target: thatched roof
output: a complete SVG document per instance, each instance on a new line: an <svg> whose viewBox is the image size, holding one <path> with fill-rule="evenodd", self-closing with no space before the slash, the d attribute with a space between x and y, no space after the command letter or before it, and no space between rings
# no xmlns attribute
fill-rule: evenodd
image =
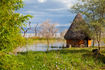
<svg viewBox="0 0 105 70"><path fill-rule="evenodd" d="M78 13L73 21L73 22L67 32L64 37L66 40L71 40L69 39L77 40L77 39L81 40L88 39L89 38L87 34L86 35L86 31L83 29L88 27L86 27L87 25L83 19L80 13Z"/></svg>

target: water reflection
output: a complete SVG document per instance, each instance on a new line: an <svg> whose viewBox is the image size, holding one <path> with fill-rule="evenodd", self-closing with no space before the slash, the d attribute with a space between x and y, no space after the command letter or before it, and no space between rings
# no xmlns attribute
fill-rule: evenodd
<svg viewBox="0 0 105 70"><path fill-rule="evenodd" d="M39 42L40 43L36 43L32 45L27 45L22 47L18 47L16 50L19 52L33 51L47 51L47 49L50 50L61 50L62 48L60 47L64 47L66 45L65 42L54 42L49 44L49 49L47 43Z"/></svg>

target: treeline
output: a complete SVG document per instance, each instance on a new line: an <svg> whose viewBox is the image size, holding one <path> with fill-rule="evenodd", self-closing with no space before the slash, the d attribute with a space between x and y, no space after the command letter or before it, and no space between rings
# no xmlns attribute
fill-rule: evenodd
<svg viewBox="0 0 105 70"><path fill-rule="evenodd" d="M34 35L32 36L36 37L40 37L47 38L45 37L54 38L57 32L58 32L58 28L56 27L56 23L53 23L49 20L47 20L41 23L42 24L36 23L35 27L34 25L33 27L30 22L28 25L28 28L27 26L23 33L23 37L27 36L26 35L26 33L29 33L27 32L31 30L32 32L33 30ZM31 26L32 26L32 27L31 28Z"/></svg>
<svg viewBox="0 0 105 70"><path fill-rule="evenodd" d="M64 36L67 31L67 29L66 29L62 31L56 26L59 26L59 24L54 22L51 22L51 21L47 19L48 20L43 21L45 22L39 23L35 23L35 25L31 25L30 21L28 24L24 29L26 29L22 32L23 34L22 33L23 37L29 37L27 38L31 37L42 38L48 38L46 37L51 38L59 38L64 39ZM32 33L29 33L27 32L31 32L32 30Z"/></svg>

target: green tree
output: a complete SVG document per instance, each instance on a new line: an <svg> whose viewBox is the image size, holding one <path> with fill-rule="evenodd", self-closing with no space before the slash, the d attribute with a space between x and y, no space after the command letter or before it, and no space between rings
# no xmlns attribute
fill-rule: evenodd
<svg viewBox="0 0 105 70"><path fill-rule="evenodd" d="M93 39L94 40L95 38L98 44L99 50L100 48L101 36L104 30L105 23L104 19L105 21L105 0L82 0L78 1L72 8L72 11L76 13L82 13L85 17L87 21L92 34L91 36Z"/></svg>
<svg viewBox="0 0 105 70"><path fill-rule="evenodd" d="M14 12L17 10L18 10L23 7L23 1L21 0L0 0L0 50L14 49L12 48L18 46L19 43L20 45L21 39L23 39L21 36L20 31L21 33L21 27L22 29L25 24L23 23L28 21L26 20L29 20L29 18L33 17L29 15L23 16L22 14L16 13Z"/></svg>

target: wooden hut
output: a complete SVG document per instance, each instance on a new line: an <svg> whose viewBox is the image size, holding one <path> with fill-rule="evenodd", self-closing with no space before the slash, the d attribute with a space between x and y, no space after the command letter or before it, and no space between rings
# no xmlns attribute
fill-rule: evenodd
<svg viewBox="0 0 105 70"><path fill-rule="evenodd" d="M83 19L80 13L78 13L73 21L69 29L68 30L64 37L66 41L66 44L68 48L71 45L72 47L81 47L81 46L88 47L91 46L91 39L88 34L87 34L88 32L86 32L87 29L89 29L88 26ZM86 30L85 29L86 29Z"/></svg>

